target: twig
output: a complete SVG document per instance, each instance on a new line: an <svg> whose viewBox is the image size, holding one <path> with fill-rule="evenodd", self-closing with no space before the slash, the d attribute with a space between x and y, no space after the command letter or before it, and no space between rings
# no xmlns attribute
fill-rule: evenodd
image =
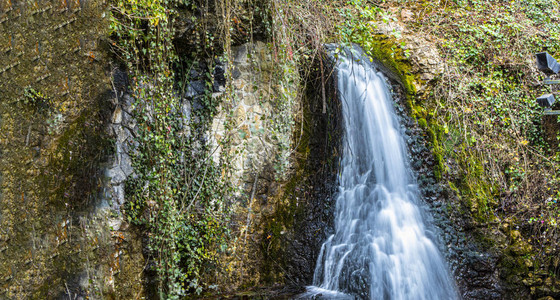
<svg viewBox="0 0 560 300"><path fill-rule="evenodd" d="M250 224L251 216L251 208L256 191L257 182L259 175L260 177L260 172L256 174L255 175L255 179L253 183L251 195L249 201L247 219L245 233L244 240L244 244L246 244L248 229Z"/></svg>
<svg viewBox="0 0 560 300"><path fill-rule="evenodd" d="M30 125L28 129L28 132L26 138L26 143L25 141L26 147L29 146L29 142L31 131L32 125Z"/></svg>
<svg viewBox="0 0 560 300"><path fill-rule="evenodd" d="M71 297L72 295L68 288L66 281L65 283L66 291L70 300L73 298Z"/></svg>
<svg viewBox="0 0 560 300"><path fill-rule="evenodd" d="M326 114L326 99L325 84L324 73L323 62L323 58L321 54L320 60L321 80L322 87L321 85L322 93L323 106L322 113L325 114Z"/></svg>

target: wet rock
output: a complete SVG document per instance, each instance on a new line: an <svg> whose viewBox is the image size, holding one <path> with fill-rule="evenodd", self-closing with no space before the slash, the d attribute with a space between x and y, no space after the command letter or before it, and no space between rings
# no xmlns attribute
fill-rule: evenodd
<svg viewBox="0 0 560 300"><path fill-rule="evenodd" d="M441 240L440 249L445 257L456 279L460 295L464 299L503 299L504 289L500 284L500 275L498 271L498 257L482 249L474 239L476 227L468 226L469 214L460 215L461 219L454 216L446 209L449 205L456 206L458 201L453 191L449 191L446 186L437 182L433 171L434 159L428 138L423 129L419 127L418 123L411 119L408 115L406 107L404 93L395 82L393 92L400 96L396 97L397 105L403 107L403 112L397 108L402 124L406 124L405 129L408 136L406 140L409 148L411 157L410 164L418 180L418 185L427 210L431 211L433 215L432 225L428 226L435 234L434 239Z"/></svg>

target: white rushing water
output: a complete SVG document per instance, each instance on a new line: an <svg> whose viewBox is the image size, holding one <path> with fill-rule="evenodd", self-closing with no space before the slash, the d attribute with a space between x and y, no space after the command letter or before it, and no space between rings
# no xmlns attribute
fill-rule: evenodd
<svg viewBox="0 0 560 300"><path fill-rule="evenodd" d="M407 151L393 106L393 99L384 76L372 66L365 55L354 54L355 59L340 57L337 65L338 89L342 104L344 131L343 152L336 209L335 232L322 246L315 271L313 286L308 288L308 292L326 298L336 298L355 297L361 299L456 299L457 295L443 258L438 249L430 237L418 205L418 191L407 165Z"/></svg>

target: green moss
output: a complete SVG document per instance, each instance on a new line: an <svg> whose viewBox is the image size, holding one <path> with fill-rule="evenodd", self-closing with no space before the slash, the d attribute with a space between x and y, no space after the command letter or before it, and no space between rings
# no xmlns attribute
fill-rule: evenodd
<svg viewBox="0 0 560 300"><path fill-rule="evenodd" d="M384 35L378 34L372 36L368 41L367 45L362 45L369 55L381 62L386 67L391 71L398 76L406 92L407 104L408 108L415 112L414 107L416 93L417 93L416 85L421 82L411 72L412 66L410 60L405 56L404 51L397 43L397 42L394 38ZM414 118L417 114L413 113Z"/></svg>
<svg viewBox="0 0 560 300"><path fill-rule="evenodd" d="M263 282L267 284L272 284L284 281L283 280L284 261L278 259L283 256L287 239L285 235L286 232L293 232L296 221L303 213L303 205L299 206L296 199L300 196L297 188L302 187L302 182L304 182L313 175L313 170L306 168L306 162L310 152L309 144L311 133L310 122L303 122L303 134L297 149L297 154L298 160L296 164L296 169L290 179L282 188L283 193L279 195L275 200L277 204L274 213L265 219L264 230L264 235L262 239L261 249L265 256L265 263L261 272L263 278ZM304 120L311 120L312 116L308 109L304 109Z"/></svg>
<svg viewBox="0 0 560 300"><path fill-rule="evenodd" d="M457 153L456 158L461 166L462 174L457 179L457 184L465 204L478 222L485 224L495 219L495 215L492 213L492 209L495 204L494 197L498 197L497 193L498 189L491 180L487 179L480 159L477 154L464 147Z"/></svg>
<svg viewBox="0 0 560 300"><path fill-rule="evenodd" d="M434 174L437 180L441 180L444 170L444 165L443 163L444 159L441 153L436 151L434 148L433 155L435 160L434 167Z"/></svg>

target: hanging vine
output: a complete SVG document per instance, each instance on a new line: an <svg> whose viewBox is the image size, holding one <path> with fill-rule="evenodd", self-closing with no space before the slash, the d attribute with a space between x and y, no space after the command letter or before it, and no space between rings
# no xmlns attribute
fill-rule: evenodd
<svg viewBox="0 0 560 300"><path fill-rule="evenodd" d="M224 203L229 187L221 177L227 175L227 170L212 159L211 151L203 138L207 120L210 120L217 104L208 92L201 98L205 108L197 113L198 121L189 120L181 112L182 101L179 90L185 86L178 83L178 76L184 74L175 72L180 61L173 45L175 19L179 8L194 10L196 4L183 0L144 0L136 1L114 0L111 7L112 46L115 52L127 66L130 80L130 92L134 99L133 113L137 122L135 139L130 145L133 150L132 158L135 175L127 181L127 200L125 204L125 212L129 222L144 228L147 233L150 256L147 272L156 274L158 297L164 299L178 299L188 293L201 293L204 287L200 279L205 269L211 267L219 246L225 242L227 215ZM206 90L211 86L211 76L206 76Z"/></svg>

